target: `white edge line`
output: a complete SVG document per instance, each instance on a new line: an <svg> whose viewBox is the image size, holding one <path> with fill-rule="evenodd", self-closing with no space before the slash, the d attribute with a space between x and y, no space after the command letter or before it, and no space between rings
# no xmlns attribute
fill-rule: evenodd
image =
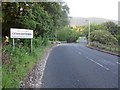
<svg viewBox="0 0 120 90"><path fill-rule="evenodd" d="M48 58L50 54L53 49L54 48L60 45L55 45L57 46L54 46L51 48L46 56L45 60L44 58L44 63L41 75L38 81L38 85L37 83L35 87L37 88L41 88L42 83L42 79L44 75L44 72Z"/></svg>

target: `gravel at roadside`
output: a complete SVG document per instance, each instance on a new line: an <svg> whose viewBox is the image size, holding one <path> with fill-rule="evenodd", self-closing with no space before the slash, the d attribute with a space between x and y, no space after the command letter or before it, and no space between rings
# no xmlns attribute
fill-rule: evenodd
<svg viewBox="0 0 120 90"><path fill-rule="evenodd" d="M43 75L47 60L48 57L51 51L56 45L52 45L52 46L46 49L45 52L45 53L42 59L40 60L38 60L38 61L31 71L30 71L26 77L21 81L20 82L20 88L40 88L42 83L41 82Z"/></svg>

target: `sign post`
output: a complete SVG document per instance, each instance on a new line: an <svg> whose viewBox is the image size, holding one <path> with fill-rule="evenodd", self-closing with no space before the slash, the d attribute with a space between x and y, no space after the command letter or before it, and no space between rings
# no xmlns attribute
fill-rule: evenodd
<svg viewBox="0 0 120 90"><path fill-rule="evenodd" d="M32 38L31 40L31 54L32 52Z"/></svg>
<svg viewBox="0 0 120 90"><path fill-rule="evenodd" d="M14 41L14 37L13 39L13 52L15 47Z"/></svg>
<svg viewBox="0 0 120 90"><path fill-rule="evenodd" d="M15 45L14 41L15 42L14 38L15 39L16 38L21 38L19 39L23 38L27 39L31 39L31 53L32 51L32 42L33 34L33 30L23 29L11 28L10 31L10 37L13 38L13 49L14 51Z"/></svg>

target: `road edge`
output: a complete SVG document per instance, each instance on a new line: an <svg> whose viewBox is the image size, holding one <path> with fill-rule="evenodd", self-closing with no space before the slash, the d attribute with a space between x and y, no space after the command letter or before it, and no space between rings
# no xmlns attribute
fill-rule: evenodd
<svg viewBox="0 0 120 90"><path fill-rule="evenodd" d="M54 48L58 46L58 44L54 44L50 46L45 50L45 53L41 59L37 61L35 65L33 66L32 71L31 69L29 73L28 71L28 74L24 79L20 81L20 88L41 88L42 82L41 82L43 77L45 68L46 66L47 60L50 54L53 49Z"/></svg>
<svg viewBox="0 0 120 90"><path fill-rule="evenodd" d="M86 47L100 51L106 53L113 55L118 56L120 57L120 54L118 53L116 53L108 51L98 48L92 46L86 45Z"/></svg>

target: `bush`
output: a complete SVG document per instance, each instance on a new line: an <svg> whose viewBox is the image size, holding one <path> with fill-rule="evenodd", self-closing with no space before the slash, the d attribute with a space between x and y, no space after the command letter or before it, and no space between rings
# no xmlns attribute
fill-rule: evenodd
<svg viewBox="0 0 120 90"><path fill-rule="evenodd" d="M91 33L90 35L92 36L90 38L92 42L94 41L98 42L102 44L117 44L118 42L118 41L110 32L101 30L96 30L92 32Z"/></svg>
<svg viewBox="0 0 120 90"><path fill-rule="evenodd" d="M69 32L70 34L69 29L70 28L63 28L63 29L58 31L57 34L57 39L60 41L66 41L69 36Z"/></svg>
<svg viewBox="0 0 120 90"><path fill-rule="evenodd" d="M33 41L33 45L35 48L42 45L42 38L40 37L36 38L34 38Z"/></svg>
<svg viewBox="0 0 120 90"><path fill-rule="evenodd" d="M117 35L116 37L118 41L119 47L120 45L120 35Z"/></svg>
<svg viewBox="0 0 120 90"><path fill-rule="evenodd" d="M44 49L48 46L43 46L46 45L47 45L47 39L44 38L44 39L40 37L39 37L35 39L33 39L33 49L32 53L29 52L30 48L24 45L20 47L15 47L14 52L13 50L11 46L12 45L8 45L4 46L2 52L5 53L5 57L4 57L1 59L5 61L3 61L2 71L3 75L2 82L2 87L5 88L17 88L19 87L19 83L23 78L24 77L28 74L29 70L31 70L36 63L38 59L39 60L43 55L44 53Z"/></svg>
<svg viewBox="0 0 120 90"><path fill-rule="evenodd" d="M62 29L63 30L58 31L57 35L57 39L60 41L67 41L68 43L71 42L77 42L75 41L79 38L79 34L74 30L69 27L66 27Z"/></svg>
<svg viewBox="0 0 120 90"><path fill-rule="evenodd" d="M43 46L46 46L48 43L48 38L43 38L42 43Z"/></svg>

